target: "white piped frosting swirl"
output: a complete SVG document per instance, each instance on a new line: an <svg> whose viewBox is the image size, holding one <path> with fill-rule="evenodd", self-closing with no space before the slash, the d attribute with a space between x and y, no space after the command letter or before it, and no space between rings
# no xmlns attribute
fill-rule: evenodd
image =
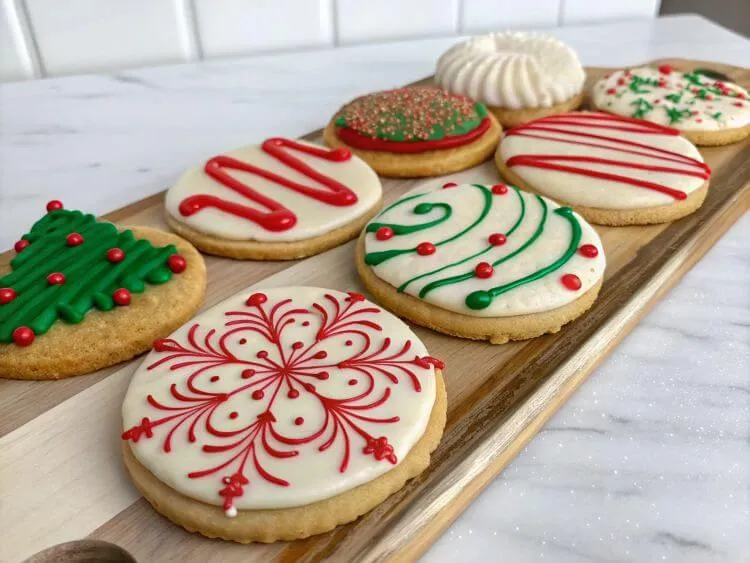
<svg viewBox="0 0 750 563"><path fill-rule="evenodd" d="M438 84L449 91L467 96L490 106L514 109L549 107L568 100L582 91L586 75L574 50L554 37L537 33L503 32L474 37L449 49L438 60L435 79Z"/></svg>

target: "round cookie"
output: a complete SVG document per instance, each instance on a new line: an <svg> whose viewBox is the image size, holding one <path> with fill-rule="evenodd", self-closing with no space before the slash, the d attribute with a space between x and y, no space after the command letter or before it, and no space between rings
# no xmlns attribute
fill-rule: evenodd
<svg viewBox="0 0 750 563"><path fill-rule="evenodd" d="M206 271L203 258L189 243L174 235L153 229L141 227L120 231L112 224L98 221L91 215L63 209L57 201L48 203L49 212L15 246L18 253L10 262L11 271L0 276L0 377L20 379L55 379L84 374L127 360L151 348L153 341L170 333L194 314L202 302L206 281Z"/></svg>
<svg viewBox="0 0 750 563"><path fill-rule="evenodd" d="M449 49L438 60L434 81L447 90L484 103L497 118L503 127L512 127L528 121L550 115L568 112L579 107L584 99L583 88L586 75L575 52L568 46L552 36L537 33L517 32L501 32L474 37Z"/></svg>
<svg viewBox="0 0 750 563"><path fill-rule="evenodd" d="M238 259L279 260L295 259L316 254L339 245L357 236L362 227L380 208L382 189L377 175L360 159L344 149L330 150L310 143L280 138L271 138L258 145L246 147L211 158L203 166L189 170L166 192L165 207L167 221L171 228L207 253Z"/></svg>
<svg viewBox="0 0 750 563"><path fill-rule="evenodd" d="M156 345L133 377L123 403L123 455L126 468L136 486L159 512L190 531L239 542L290 540L328 531L369 511L426 468L442 434L447 412L441 362L430 356L416 335L400 320L357 294L312 287L290 287L241 292L202 314Z"/></svg>
<svg viewBox="0 0 750 563"><path fill-rule="evenodd" d="M596 112L578 112L540 119L509 130L497 150L494 162L505 180L524 189L540 193L566 205L570 205L590 222L614 226L651 224L675 220L698 210L706 196L711 172L695 146L673 129L641 120Z"/></svg>
<svg viewBox="0 0 750 563"><path fill-rule="evenodd" d="M590 307L598 294L605 266L602 244L595 230L569 208L560 206L548 199L501 184L491 186L449 183L442 187L415 189L381 212L367 227L360 237L357 250L357 267L364 284L383 305L411 321L444 333L466 338L488 340L495 344L530 338L558 330Z"/></svg>
<svg viewBox="0 0 750 563"><path fill-rule="evenodd" d="M379 175L397 177L413 177L436 176L456 172L479 164L490 158L500 138L502 130L495 117L488 113L483 104L473 102L467 98L429 87L407 87L374 93L357 98L339 110L324 131L324 140L329 146L348 149L364 159Z"/></svg>
<svg viewBox="0 0 750 563"><path fill-rule="evenodd" d="M695 71L686 73L680 72L666 64L657 68L645 67L617 71L604 77L594 85L591 96L594 106L600 110L624 116L632 117L675 128L690 141L700 146L725 145L743 140L750 135L750 103L747 90L736 84L713 79Z"/></svg>

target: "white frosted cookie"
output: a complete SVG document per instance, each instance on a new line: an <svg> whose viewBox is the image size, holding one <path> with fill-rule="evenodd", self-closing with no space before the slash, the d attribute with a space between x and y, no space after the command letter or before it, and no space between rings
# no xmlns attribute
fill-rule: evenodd
<svg viewBox="0 0 750 563"><path fill-rule="evenodd" d="M134 482L156 509L187 529L240 542L291 539L322 532L370 510L428 465L430 452L437 446L445 420L445 393L440 372L442 363L431 357L416 335L400 320L357 294L310 287L290 287L240 292L192 320L155 346L133 377L122 407L124 459Z"/></svg>
<svg viewBox="0 0 750 563"><path fill-rule="evenodd" d="M736 84L713 79L697 72L681 73L668 65L662 65L657 68L645 67L616 71L597 81L592 92L592 101L597 108L615 114L642 119L677 129L689 139L699 145L716 145L739 141L750 134L750 104L747 90Z"/></svg>
<svg viewBox="0 0 750 563"><path fill-rule="evenodd" d="M382 190L378 177L366 163L346 149L332 150L306 142L272 137L259 145L249 146L213 157L201 166L188 171L167 191L165 206L169 225L206 252L238 258L273 259L297 258L319 252L352 238L379 206Z"/></svg>
<svg viewBox="0 0 750 563"><path fill-rule="evenodd" d="M474 37L452 47L439 58L435 75L436 82L448 91L464 95L486 104L498 118L503 126L513 126L531 119L574 109L581 103L585 74L576 54L569 46L549 35L523 32L503 32Z"/></svg>
<svg viewBox="0 0 750 563"><path fill-rule="evenodd" d="M506 180L570 205L590 221L614 225L661 222L652 219L672 220L694 211L703 202L711 172L696 147L676 130L645 121L597 112L577 112L538 119L507 131L496 154L496 163Z"/></svg>
<svg viewBox="0 0 750 563"><path fill-rule="evenodd" d="M605 266L605 260L600 239L594 229L569 208L560 206L548 199L502 184L487 186L477 184L449 185L411 191L370 222L361 236L358 251L358 269L368 289L386 306L415 322L458 336L502 342L512 339L522 339L557 330L589 307L598 293Z"/></svg>

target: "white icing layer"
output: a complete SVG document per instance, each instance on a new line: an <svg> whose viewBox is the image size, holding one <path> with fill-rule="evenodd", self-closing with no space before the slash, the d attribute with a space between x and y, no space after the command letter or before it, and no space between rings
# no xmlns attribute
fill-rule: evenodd
<svg viewBox="0 0 750 563"><path fill-rule="evenodd" d="M554 37L537 33L503 32L474 37L449 49L438 60L435 78L436 82L449 91L464 95L492 106L514 109L548 107L561 103L580 93L584 85L585 73L575 52L568 46Z"/></svg>
<svg viewBox="0 0 750 563"><path fill-rule="evenodd" d="M600 109L620 115L640 118L685 131L716 131L747 126L750 122L750 104L747 90L734 83L717 81L694 73L682 73L666 67L653 68L642 67L629 70L617 71L598 81L594 87L592 94L595 105Z"/></svg>
<svg viewBox="0 0 750 563"><path fill-rule="evenodd" d="M298 219L292 228L281 231L272 231L250 220L213 207L207 207L189 216L184 216L179 209L180 203L186 198L200 194L210 195L267 213L267 208L245 197L206 174L203 164L188 171L167 191L165 205L167 212L175 219L203 233L230 240L249 240L265 242L278 242L302 240L325 234L354 221L373 207L381 199L382 189L379 179L373 170L362 160L353 154L347 161L330 161L292 149L286 149L287 153L318 172L339 182L356 194L357 202L351 205L339 206L325 203L255 174L237 170L226 170L228 174L254 190L289 209ZM302 185L324 190L324 185L291 168L263 150L261 145L253 145L225 153L226 155L261 168ZM317 145L297 141L308 146Z"/></svg>
<svg viewBox="0 0 750 563"><path fill-rule="evenodd" d="M569 209L559 212L560 206L550 200L505 186L495 188L471 184L464 184L443 189L438 184L430 189L419 188L410 192L370 222L365 240L366 260L379 278L406 293L443 309L480 317L503 317L553 310L574 301L601 279L605 268L605 260L600 239L594 229ZM562 259L571 248L573 253L561 265L535 280L497 294L487 307L479 309L469 307L466 302L474 292L486 292L526 278ZM399 226L421 225L437 221L449 213L448 219L412 233L399 235ZM562 282L562 275L574 274L582 283L578 290L569 290ZM478 277L474 272L479 263L494 264L494 271L489 278ZM424 293L429 284L455 276L467 276L457 283L439 286ZM584 257L578 250L582 245L594 245L599 253L593 258ZM416 248L423 242L434 243L435 253L420 256ZM377 230L385 227L393 229L394 237L379 241ZM506 242L495 247L490 243L492 233L506 235ZM395 250L404 252L376 263L386 255L376 253ZM573 244L576 228L582 233L578 244Z"/></svg>
<svg viewBox="0 0 750 563"><path fill-rule="evenodd" d="M627 181L646 182L688 194L703 186L708 179L702 158L697 148L675 130L659 128L640 120L625 119L614 115L595 112L579 112L548 117L530 122L507 132L498 148L501 158L513 171L536 190L548 196L571 204L606 209L632 209L671 204L679 200L673 195L640 185L632 185ZM586 176L586 172L613 175L619 179ZM538 164L560 166L569 170L555 170L538 166Z"/></svg>
<svg viewBox="0 0 750 563"><path fill-rule="evenodd" d="M230 518L236 510L300 506L334 496L379 477L403 460L425 431L436 397L435 371L424 346L404 322L358 295L312 287L290 287L238 293L194 319L157 345L134 374L122 408L124 430L135 457L161 481L184 495L214 505L222 505ZM170 452L164 448L171 433Z"/></svg>

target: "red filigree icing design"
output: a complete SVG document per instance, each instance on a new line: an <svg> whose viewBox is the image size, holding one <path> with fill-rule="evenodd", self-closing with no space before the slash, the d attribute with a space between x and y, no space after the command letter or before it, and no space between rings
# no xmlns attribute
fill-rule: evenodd
<svg viewBox="0 0 750 563"><path fill-rule="evenodd" d="M283 488L294 485L285 476L272 474L264 460L298 457L300 445L313 444L318 452L324 453L337 443L341 443L340 473L346 473L355 449L379 462L398 463L394 448L385 435L373 436L368 429L375 425L386 426L400 421L399 416L382 416L376 411L391 398L391 387L408 378L412 392L420 393L422 388L417 370L441 369L444 363L432 357L413 354L410 340L395 345L389 336L374 344L373 337L384 329L376 320L382 310L368 302L359 293L348 293L346 297L328 294L308 308L295 307L291 297L272 303L263 292L248 297L243 308L225 312L224 330L204 329L196 322L188 330L185 343L172 338L155 341L154 350L162 355L148 366L148 371L167 366L169 371L184 372L184 378L169 386L168 400L158 400L151 394L145 398L155 414L121 433L124 440L159 439L166 455L173 451L178 434L191 443L200 442L202 451L217 461L188 473L190 479L218 477L217 495L223 498L223 508L228 516L235 516L234 500L244 495L254 477ZM278 398L284 395L293 401L303 393L315 399L324 413L322 424L301 436L290 436L278 427L278 417L291 415L278 407ZM249 396L252 401L259 401L260 413L246 425L226 430L217 412L236 396L247 402ZM220 377L209 372L223 366L237 366L237 384L230 392L213 392L208 389ZM230 351L228 343L249 332L258 333L267 344L241 354ZM317 389L315 383L341 377L341 388L352 395L331 397ZM307 343L285 336L288 328L294 325L308 327L311 342ZM328 357L327 344L347 351L347 358L334 362ZM385 378L386 385L376 388L377 378ZM228 417L234 421L239 414L233 409ZM301 425L305 419L297 417L294 425Z"/></svg>

